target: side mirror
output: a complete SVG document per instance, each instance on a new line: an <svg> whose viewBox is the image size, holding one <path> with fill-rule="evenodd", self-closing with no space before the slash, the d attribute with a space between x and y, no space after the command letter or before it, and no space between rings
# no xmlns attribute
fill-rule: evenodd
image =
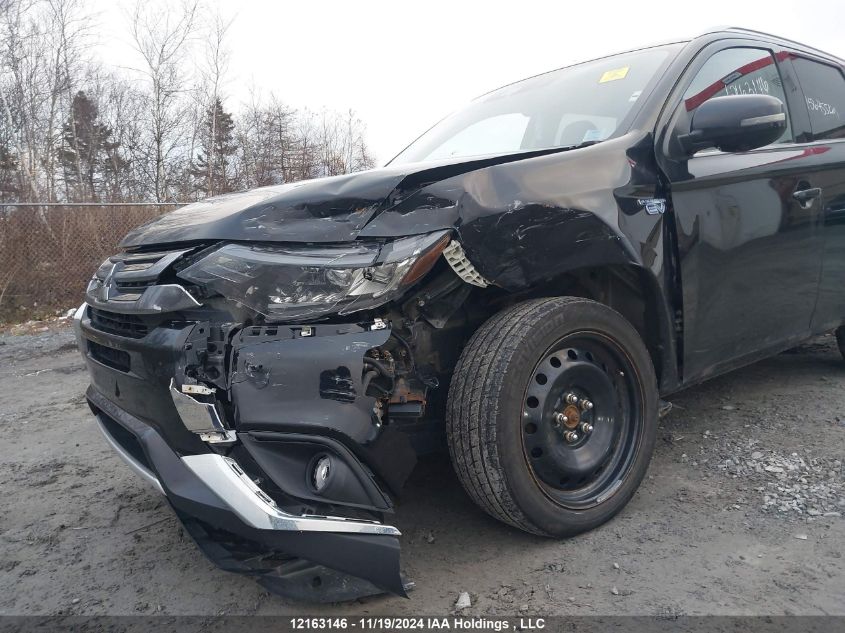
<svg viewBox="0 0 845 633"><path fill-rule="evenodd" d="M702 149L713 147L726 152L734 152L745 151L765 146L779 139L788 125L783 103L777 98L768 95L748 94L716 97L703 102L693 114L690 133L679 137L679 141L687 153L691 155Z"/></svg>

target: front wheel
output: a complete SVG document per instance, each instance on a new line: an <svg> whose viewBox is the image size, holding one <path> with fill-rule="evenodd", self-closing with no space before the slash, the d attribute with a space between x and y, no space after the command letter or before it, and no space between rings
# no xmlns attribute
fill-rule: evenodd
<svg viewBox="0 0 845 633"><path fill-rule="evenodd" d="M658 395L655 375L648 351L635 329L617 312L599 303L582 298L562 297L525 301L496 314L475 333L464 350L452 376L447 413L447 435L452 462L463 486L478 505L497 519L532 533L550 536L568 536L593 528L613 517L632 497L647 469L655 441L658 416Z"/></svg>

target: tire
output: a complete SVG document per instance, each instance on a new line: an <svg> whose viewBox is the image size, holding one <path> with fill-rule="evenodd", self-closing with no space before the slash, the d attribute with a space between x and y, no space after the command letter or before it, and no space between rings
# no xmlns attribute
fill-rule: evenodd
<svg viewBox="0 0 845 633"><path fill-rule="evenodd" d="M655 443L658 418L658 388L650 356L639 334L619 313L599 303L573 296L526 301L499 312L482 325L463 350L452 377L447 408L447 437L451 459L461 484L476 504L497 519L528 532L553 537L569 536L597 527L618 513L633 495L646 472ZM565 421L553 414L569 412ZM577 438L566 433L575 429ZM572 423L593 425L583 428Z"/></svg>

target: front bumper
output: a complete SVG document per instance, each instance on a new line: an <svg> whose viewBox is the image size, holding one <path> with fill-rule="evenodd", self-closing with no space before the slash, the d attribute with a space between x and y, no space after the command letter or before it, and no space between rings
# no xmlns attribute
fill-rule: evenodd
<svg viewBox="0 0 845 633"><path fill-rule="evenodd" d="M104 437L130 468L164 494L203 552L222 568L255 576L267 588L291 597L319 601L338 601L386 592L406 596L407 585L400 576L398 529L384 523L348 517L295 512L277 505L250 477L233 457L215 452L184 427L169 398L168 361L186 339L181 329L154 331L142 342L112 337L89 327L84 304L74 321L79 344L93 378L86 396ZM128 370L119 370L102 363L89 353L88 340L139 356ZM245 445L262 438L261 432L254 431L238 432L236 441Z"/></svg>
<svg viewBox="0 0 845 633"><path fill-rule="evenodd" d="M390 525L334 517L289 515L275 506L237 467L233 460L214 454L178 456L156 430L120 409L90 386L86 396L101 430L109 443L132 469L164 494L200 547L216 563L225 569L255 575L265 586L296 597L321 601L350 599L387 591L406 597L407 585L400 577L398 530ZM254 567L247 559L238 560L240 552L265 551L269 565Z"/></svg>

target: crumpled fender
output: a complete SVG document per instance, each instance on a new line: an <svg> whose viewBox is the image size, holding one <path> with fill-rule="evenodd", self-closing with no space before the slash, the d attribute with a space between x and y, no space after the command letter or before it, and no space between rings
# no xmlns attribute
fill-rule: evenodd
<svg viewBox="0 0 845 633"><path fill-rule="evenodd" d="M642 245L632 244L625 231L631 219L620 209L615 190L632 182L632 168L626 153L632 139L624 138L580 149L537 156L524 160L494 165L457 175L420 188L374 218L360 233L360 237L388 237L453 228L471 262L485 278L508 290L520 290L574 269L590 266L614 264L643 265ZM651 229L658 220L649 216L645 221Z"/></svg>

